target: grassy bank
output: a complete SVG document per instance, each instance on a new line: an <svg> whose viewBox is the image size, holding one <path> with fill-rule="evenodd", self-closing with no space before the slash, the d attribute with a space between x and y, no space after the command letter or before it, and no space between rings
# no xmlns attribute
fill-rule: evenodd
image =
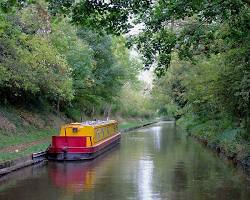
<svg viewBox="0 0 250 200"><path fill-rule="evenodd" d="M245 130L239 127L236 127L229 119L223 118L219 118L215 119L207 120L196 119L191 117L182 117L177 123L187 130L188 134L193 137L200 141L216 152L230 160L232 160L234 164L239 165L246 169L250 169L250 143L247 139L247 134Z"/></svg>
<svg viewBox="0 0 250 200"><path fill-rule="evenodd" d="M49 139L48 141L46 141L42 143L36 144L21 150L17 152L15 151L5 152L1 152L0 157L0 162L4 162L5 161L14 159L24 156L29 155L35 152L38 152L46 150L50 143Z"/></svg>
<svg viewBox="0 0 250 200"><path fill-rule="evenodd" d="M35 129L30 132L25 133L27 134L8 135L4 134L0 134L0 153L2 148L3 149L9 147L10 145L14 145L31 143L35 141L40 141L45 140L51 137L51 135L55 135L57 132L57 130L55 129L40 130L40 129L35 130Z"/></svg>
<svg viewBox="0 0 250 200"><path fill-rule="evenodd" d="M33 152L40 151L46 149L49 144L51 136L57 134L59 127L68 119L62 116L60 117L50 111L44 111L20 108L16 108L10 107L4 106L6 107L0 107L0 162L20 157L29 154Z"/></svg>
<svg viewBox="0 0 250 200"><path fill-rule="evenodd" d="M33 131L26 134L20 135L9 135L11 136L0 134L0 162L3 161L14 159L22 156L30 154L34 152L37 152L45 150L48 146L50 142L51 136L56 134L57 131L54 129L50 129L52 130L31 130Z"/></svg>

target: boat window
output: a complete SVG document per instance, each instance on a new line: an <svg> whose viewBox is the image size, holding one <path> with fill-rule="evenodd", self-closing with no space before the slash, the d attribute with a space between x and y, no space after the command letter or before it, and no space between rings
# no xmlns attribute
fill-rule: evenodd
<svg viewBox="0 0 250 200"><path fill-rule="evenodd" d="M78 128L74 127L73 126L72 131L73 133L77 133L78 132Z"/></svg>
<svg viewBox="0 0 250 200"><path fill-rule="evenodd" d="M100 140L100 136L101 130L100 129L96 129L96 140L99 141Z"/></svg>
<svg viewBox="0 0 250 200"><path fill-rule="evenodd" d="M104 137L105 132L104 134L104 128L102 128L102 135L103 139Z"/></svg>

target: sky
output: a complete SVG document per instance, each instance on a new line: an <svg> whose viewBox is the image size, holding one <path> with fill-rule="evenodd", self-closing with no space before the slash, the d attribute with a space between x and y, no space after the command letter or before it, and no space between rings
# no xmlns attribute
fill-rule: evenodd
<svg viewBox="0 0 250 200"><path fill-rule="evenodd" d="M151 90L152 88L154 75L153 74L153 68L149 69L151 70L142 70L139 75L138 78L140 80L144 82L145 84L145 88ZM131 36L136 35L140 33L144 27L144 25L143 23L135 25L128 33L127 36ZM130 51L130 56L141 60L141 57L139 53L136 49L137 48L131 48Z"/></svg>

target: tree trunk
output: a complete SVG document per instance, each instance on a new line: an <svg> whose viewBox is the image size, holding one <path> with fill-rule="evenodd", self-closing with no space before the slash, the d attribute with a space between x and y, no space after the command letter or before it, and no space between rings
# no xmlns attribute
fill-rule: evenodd
<svg viewBox="0 0 250 200"><path fill-rule="evenodd" d="M92 109L91 118L94 118L95 116L95 107L93 105Z"/></svg>
<svg viewBox="0 0 250 200"><path fill-rule="evenodd" d="M112 105L106 105L104 110L104 114L102 115L104 115L104 119L107 120L109 120L110 115L112 107L110 106Z"/></svg>
<svg viewBox="0 0 250 200"><path fill-rule="evenodd" d="M60 97L58 97L57 104L57 113L59 116L60 110Z"/></svg>
<svg viewBox="0 0 250 200"><path fill-rule="evenodd" d="M250 100L248 102L248 108L245 110L247 110L246 113L246 117L245 121L246 125L246 130L247 134L250 134L250 127L249 116L250 118L249 114ZM248 139L249 139L250 135L248 135Z"/></svg>
<svg viewBox="0 0 250 200"><path fill-rule="evenodd" d="M104 121L106 119L107 115L107 104L104 108L103 115Z"/></svg>
<svg viewBox="0 0 250 200"><path fill-rule="evenodd" d="M109 105L108 110L107 116L107 120L109 120L111 112L112 107L110 106L112 105Z"/></svg>

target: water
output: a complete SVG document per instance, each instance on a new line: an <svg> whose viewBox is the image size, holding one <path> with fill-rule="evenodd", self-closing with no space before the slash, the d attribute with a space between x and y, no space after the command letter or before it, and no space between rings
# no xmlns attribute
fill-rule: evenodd
<svg viewBox="0 0 250 200"><path fill-rule="evenodd" d="M250 182L245 179L236 169L220 160L216 155L192 139L187 137L171 123L162 122L136 131L127 133L122 135L121 145L104 155L91 162L53 162L43 163L17 171L0 179L0 200L25 200L29 199L36 200L53 200L58 199L62 200L103 199L132 199L151 200L164 199L175 200L179 199L196 200L208 200L212 199L227 200L237 200L250 199Z"/></svg>

